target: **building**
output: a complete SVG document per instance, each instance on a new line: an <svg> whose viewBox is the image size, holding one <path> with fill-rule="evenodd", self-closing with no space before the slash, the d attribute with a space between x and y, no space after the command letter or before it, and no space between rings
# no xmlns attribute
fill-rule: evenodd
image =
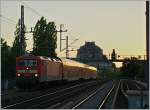
<svg viewBox="0 0 150 110"><path fill-rule="evenodd" d="M102 71L108 69L106 70L114 71L114 66L107 58L103 53L103 50L99 47L96 45L95 46L95 42L85 42L85 44L78 49L77 52L77 57L78 61L80 61L89 65L94 66L98 69Z"/></svg>

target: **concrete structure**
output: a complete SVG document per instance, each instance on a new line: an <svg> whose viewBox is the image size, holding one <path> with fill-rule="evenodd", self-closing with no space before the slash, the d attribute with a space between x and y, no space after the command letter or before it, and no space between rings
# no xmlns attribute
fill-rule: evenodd
<svg viewBox="0 0 150 110"><path fill-rule="evenodd" d="M131 90L127 90L128 100L128 109L148 109L149 107L148 108L149 102L148 99L149 101L148 96L148 91L143 91Z"/></svg>
<svg viewBox="0 0 150 110"><path fill-rule="evenodd" d="M96 47L95 42L85 42L85 45L81 46L79 50L78 48L77 57L78 58L82 60L92 59L97 60L103 60L104 58L103 54L103 50L97 46Z"/></svg>
<svg viewBox="0 0 150 110"><path fill-rule="evenodd" d="M107 57L103 54L103 50L99 47L96 45L95 46L95 42L85 42L85 45L82 46L78 49L77 54L77 60L92 66L94 66L101 70L105 70L106 69L112 71L114 71L114 68L111 62L108 61Z"/></svg>

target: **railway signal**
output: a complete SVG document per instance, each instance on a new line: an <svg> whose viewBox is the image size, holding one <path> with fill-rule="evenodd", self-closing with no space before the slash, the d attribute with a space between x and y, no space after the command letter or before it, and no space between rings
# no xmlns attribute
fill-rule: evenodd
<svg viewBox="0 0 150 110"><path fill-rule="evenodd" d="M111 60L116 60L116 56L115 49L113 49L113 51L111 55Z"/></svg>

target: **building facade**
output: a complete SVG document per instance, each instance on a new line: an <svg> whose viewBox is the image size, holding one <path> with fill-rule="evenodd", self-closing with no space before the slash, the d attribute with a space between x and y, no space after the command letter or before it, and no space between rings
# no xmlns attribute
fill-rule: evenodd
<svg viewBox="0 0 150 110"><path fill-rule="evenodd" d="M109 61L108 61L107 57L103 54L103 50L94 43L96 42L85 42L85 44L78 49L77 54L77 59L82 62L95 67L101 71L108 69L106 70L114 71L114 67L112 63Z"/></svg>

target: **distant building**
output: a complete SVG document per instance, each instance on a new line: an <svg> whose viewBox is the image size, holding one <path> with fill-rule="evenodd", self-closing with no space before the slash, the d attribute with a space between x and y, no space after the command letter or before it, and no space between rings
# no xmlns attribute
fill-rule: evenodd
<svg viewBox="0 0 150 110"><path fill-rule="evenodd" d="M78 49L77 54L77 59L82 62L92 66L94 66L98 69L102 70L106 69L112 71L114 71L114 68L111 62L109 61L108 61L107 57L103 54L103 50L99 47L96 45L95 46L95 42L85 42L85 45L82 46Z"/></svg>
<svg viewBox="0 0 150 110"><path fill-rule="evenodd" d="M78 48L77 54L77 58L81 59L82 60L106 60L106 56L103 55L103 50L99 47L95 45L95 42L85 42L85 45L81 46L79 50Z"/></svg>

